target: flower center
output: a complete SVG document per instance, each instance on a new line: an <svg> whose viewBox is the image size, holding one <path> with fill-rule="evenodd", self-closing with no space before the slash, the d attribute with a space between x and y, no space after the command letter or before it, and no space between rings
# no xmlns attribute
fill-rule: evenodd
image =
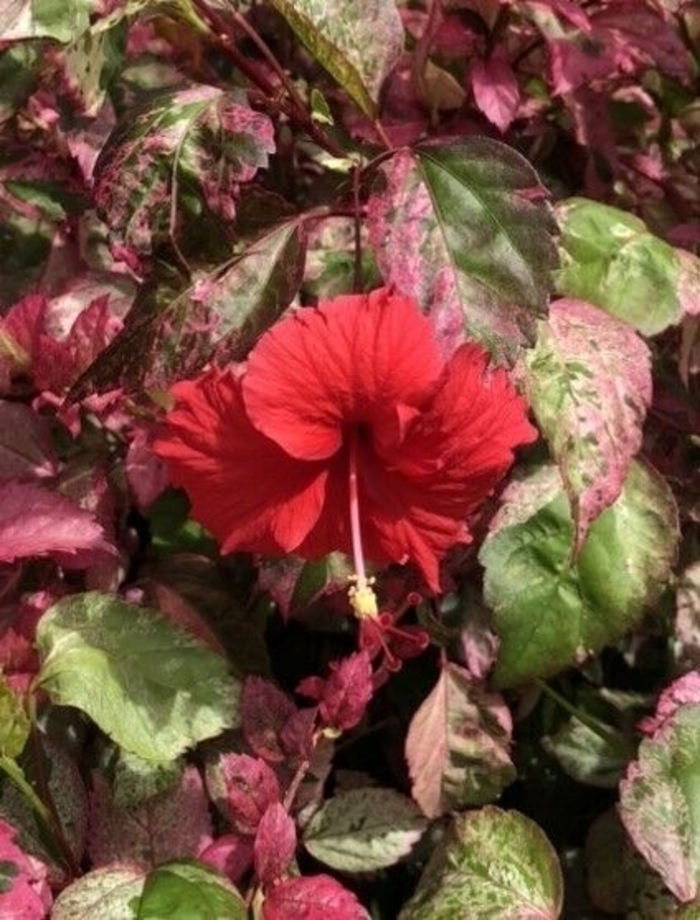
<svg viewBox="0 0 700 920"><path fill-rule="evenodd" d="M350 524L351 529L352 549L355 572L354 582L349 591L349 599L356 616L360 618L378 616L378 608L376 596L372 586L372 579L368 578L365 569L361 530L358 482L358 464L359 442L366 433L361 425L353 425L349 433L348 460Z"/></svg>

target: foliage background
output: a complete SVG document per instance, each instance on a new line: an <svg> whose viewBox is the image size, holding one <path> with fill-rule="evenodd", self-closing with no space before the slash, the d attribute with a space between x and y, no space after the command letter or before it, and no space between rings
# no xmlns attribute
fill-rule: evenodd
<svg viewBox="0 0 700 920"><path fill-rule="evenodd" d="M697 802L699 717L698 394L700 288L698 6L681 0L428 0L270 0L5 0L0 6L0 614L2 618L0 912L17 917L128 917L339 917L693 917L700 912ZM475 337L513 374L543 435L473 527L478 539L445 560L441 596L421 595L413 572L397 567L378 573L377 589L388 619L374 658L357 651L357 625L347 617L347 561L220 557L149 448L173 384L213 362L240 361L286 308L383 283L411 296L431 318L444 349ZM294 691L313 674L326 678L319 707Z"/></svg>

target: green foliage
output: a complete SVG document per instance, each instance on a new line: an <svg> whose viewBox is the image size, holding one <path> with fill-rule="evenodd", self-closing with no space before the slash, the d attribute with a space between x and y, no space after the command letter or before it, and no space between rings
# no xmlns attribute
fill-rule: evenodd
<svg viewBox="0 0 700 920"><path fill-rule="evenodd" d="M161 761L175 758L189 747L238 724L238 684L227 672L226 661L170 622L157 611L136 607L111 596L94 593L65 597L43 616L36 635L42 665L36 681L50 696L54 704L75 706L85 712L118 744L145 760Z"/></svg>
<svg viewBox="0 0 700 920"><path fill-rule="evenodd" d="M505 812L492 806L481 810L456 816L443 840L435 849L423 873L416 892L400 915L401 920L449 920L459 916L467 916L472 920L517 920L527 909L527 916L539 920L553 920L560 915L563 897L562 874L555 852L541 830L531 820L516 812Z"/></svg>
<svg viewBox="0 0 700 920"><path fill-rule="evenodd" d="M190 861L166 863L151 873L146 879L135 920L223 920L246 920L247 914L244 902L234 887L222 876L202 864Z"/></svg>
<svg viewBox="0 0 700 920"><path fill-rule="evenodd" d="M656 601L669 577L677 546L676 511L670 490L662 478L639 464L632 465L620 498L595 521L577 558L572 557L574 533L572 520L556 469L544 467L513 485L503 498L503 508L481 550L480 559L485 568L485 598L494 611L500 646L494 677L500 687L516 686L534 678L550 676L615 642L640 621L647 607Z"/></svg>

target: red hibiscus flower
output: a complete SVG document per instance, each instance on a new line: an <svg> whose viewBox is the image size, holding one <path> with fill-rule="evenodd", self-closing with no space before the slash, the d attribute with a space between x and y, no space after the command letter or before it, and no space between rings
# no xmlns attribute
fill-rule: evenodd
<svg viewBox="0 0 700 920"><path fill-rule="evenodd" d="M511 466L514 448L537 437L519 396L513 390L504 371L488 369L488 355L476 344L464 344L446 362L440 355L430 320L408 299L382 288L369 295L345 295L285 317L260 339L243 368L211 371L173 387L176 404L154 449L168 464L173 482L188 491L194 516L220 540L222 551L246 550L267 554L295 553L311 560L335 550L353 554L358 575L357 615L376 614L364 570L364 557L380 564L411 561L418 566L431 590L439 590L439 560L452 545L470 539L466 521Z"/></svg>

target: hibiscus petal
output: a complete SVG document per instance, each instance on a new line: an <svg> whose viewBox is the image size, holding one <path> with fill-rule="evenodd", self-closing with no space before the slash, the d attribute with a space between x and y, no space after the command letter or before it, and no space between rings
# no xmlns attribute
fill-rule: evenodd
<svg viewBox="0 0 700 920"><path fill-rule="evenodd" d="M420 568L431 590L439 590L439 561L455 543L470 541L466 520L491 493L512 464L514 448L537 439L537 431L527 420L525 404L513 388L504 369L488 370L488 354L478 345L462 345L452 357L432 402L408 430L400 443L374 439L375 454L366 448L361 458L360 495L364 546L369 558L410 559Z"/></svg>
<svg viewBox="0 0 700 920"><path fill-rule="evenodd" d="M304 462L291 457L252 426L243 407L240 381L230 372L211 371L195 380L182 382L173 388L177 408L168 414L163 432L154 443L154 451L167 462L173 483L186 489L192 503L192 515L221 542L223 553L239 549L271 554L293 551L317 522L324 500L327 474L323 464Z"/></svg>
<svg viewBox="0 0 700 920"><path fill-rule="evenodd" d="M394 405L419 407L432 395L443 368L430 320L421 314L413 301L382 288L367 295L348 295L296 313L281 321L263 336L250 355L243 385L244 404L253 425L294 457L313 460L331 457L341 446L348 424L379 424Z"/></svg>

